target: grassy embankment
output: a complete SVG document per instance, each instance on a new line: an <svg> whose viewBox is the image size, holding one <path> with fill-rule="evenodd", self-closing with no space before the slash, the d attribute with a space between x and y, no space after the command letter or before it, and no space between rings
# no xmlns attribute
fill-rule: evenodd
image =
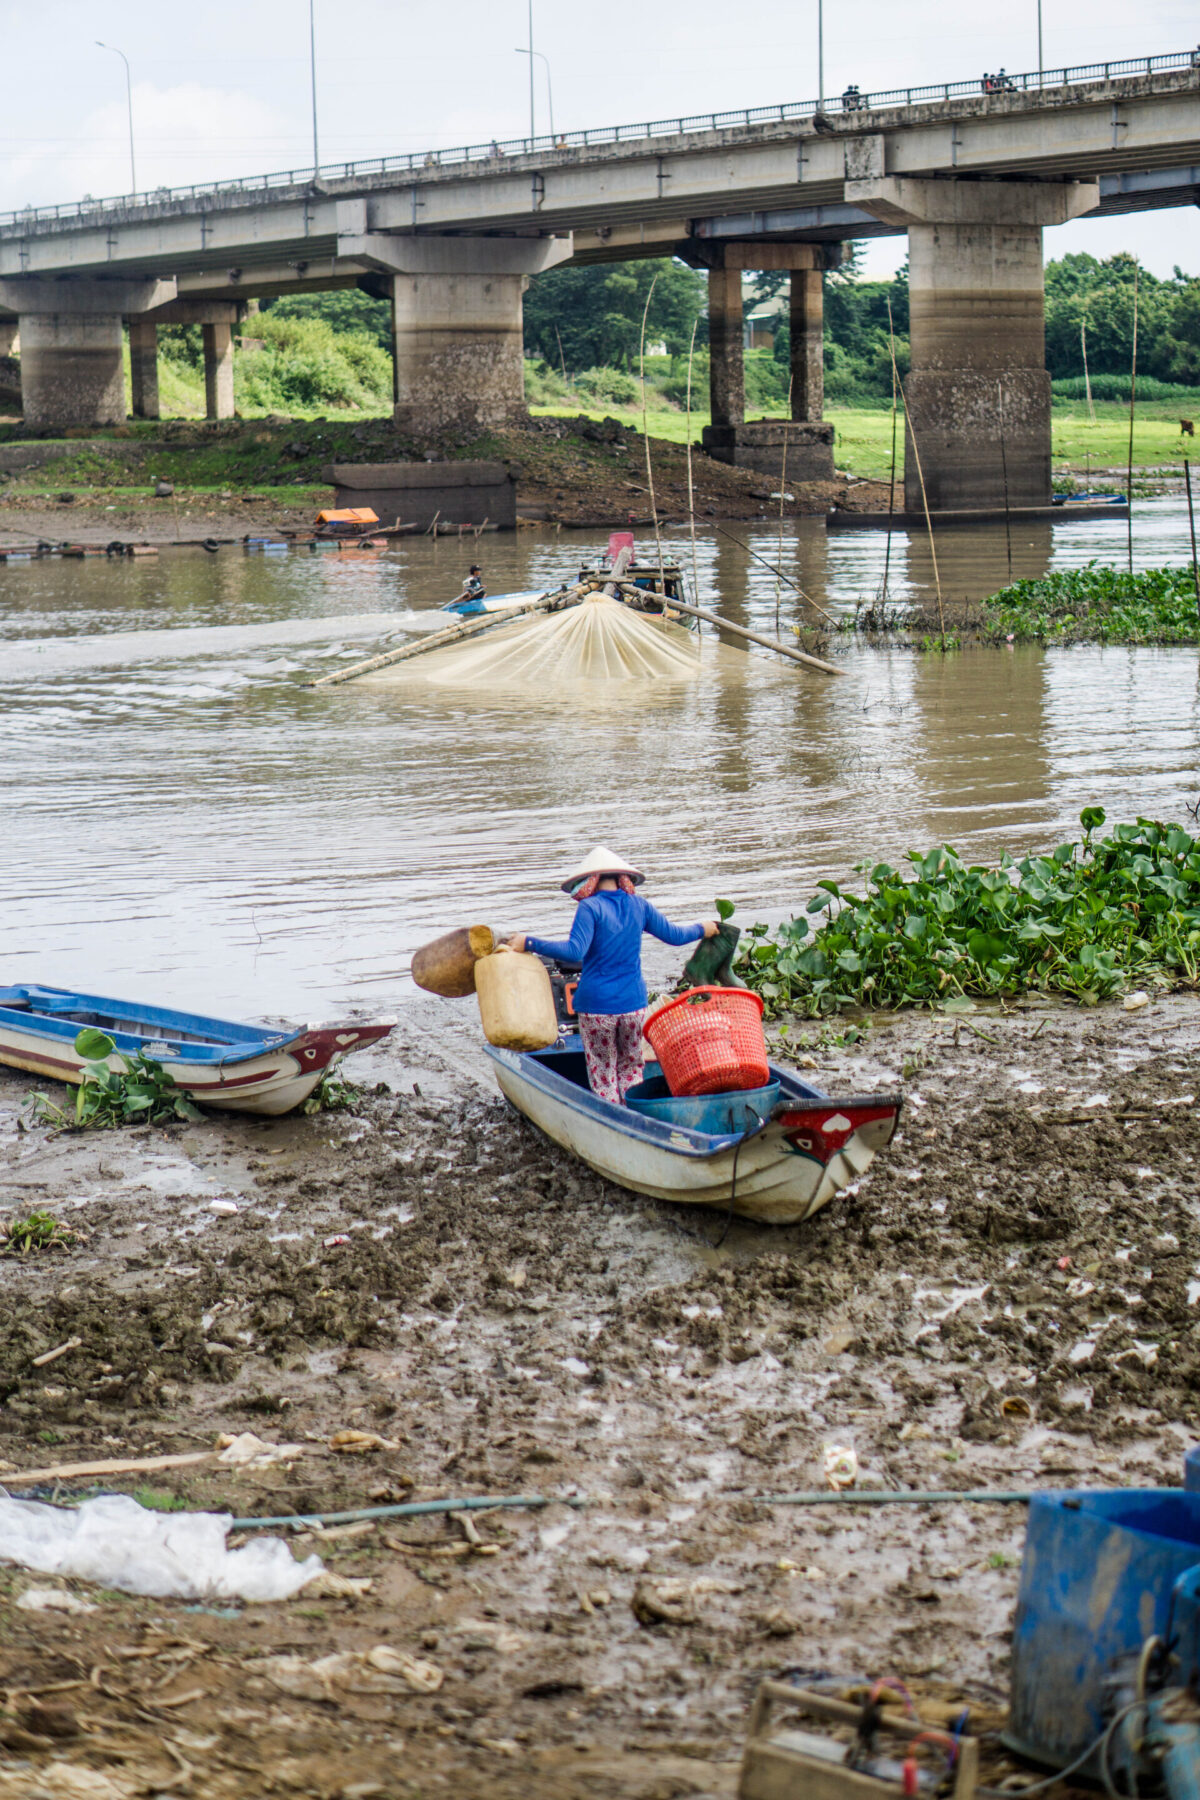
<svg viewBox="0 0 1200 1800"><path fill-rule="evenodd" d="M883 863L858 865L865 882L861 893L844 892L837 882L822 880L804 912L774 931L756 924L744 935L737 973L764 998L769 1012L818 1015L847 1007L873 1009L920 1005L970 1011L976 997L995 1000L1031 991L1061 994L1087 1006L1136 982L1165 988L1196 985L1200 972L1200 841L1179 827L1141 819L1096 838L1106 819L1102 808L1082 811L1083 838L1062 844L1049 855L1001 859L998 867L966 866L949 845L908 854L908 874Z"/></svg>

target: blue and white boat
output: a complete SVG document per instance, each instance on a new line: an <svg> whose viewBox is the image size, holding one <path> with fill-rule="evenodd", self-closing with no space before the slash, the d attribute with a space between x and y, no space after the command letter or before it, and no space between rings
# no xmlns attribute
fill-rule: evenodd
<svg viewBox="0 0 1200 1800"><path fill-rule="evenodd" d="M902 1102L896 1093L832 1099L781 1066L770 1065L772 1084L778 1083L778 1095L764 1104L752 1094L716 1096L719 1130L703 1130L682 1121L695 1114L696 1101L675 1102L676 1118L662 1117L600 1099L588 1087L585 1058L577 1033L567 1033L550 1049L520 1052L485 1046L501 1089L513 1106L551 1139L617 1185L662 1200L712 1207L766 1223L796 1224L809 1218L841 1190L858 1180L895 1133ZM659 1065L647 1064L650 1090Z"/></svg>
<svg viewBox="0 0 1200 1800"><path fill-rule="evenodd" d="M120 1073L124 1059L142 1052L162 1065L183 1092L197 1104L270 1116L285 1114L306 1099L326 1073L347 1054L385 1038L397 1022L391 1018L293 1026L242 1023L68 990L33 984L0 988L0 1064L69 1083L80 1083L85 1059L75 1050L75 1039L86 1026L108 1033L116 1046L108 1064Z"/></svg>

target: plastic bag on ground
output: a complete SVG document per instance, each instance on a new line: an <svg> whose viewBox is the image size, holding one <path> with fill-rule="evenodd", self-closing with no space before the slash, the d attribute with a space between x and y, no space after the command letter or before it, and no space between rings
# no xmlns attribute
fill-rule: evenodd
<svg viewBox="0 0 1200 1800"><path fill-rule="evenodd" d="M0 1560L44 1573L90 1581L104 1587L139 1595L193 1599L241 1599L252 1603L287 1599L324 1570L321 1559L314 1555L298 1563L283 1539L256 1537L244 1547L231 1551L225 1547L233 1515L204 1513L161 1513L144 1508L128 1496L101 1496L70 1509L0 1495Z"/></svg>

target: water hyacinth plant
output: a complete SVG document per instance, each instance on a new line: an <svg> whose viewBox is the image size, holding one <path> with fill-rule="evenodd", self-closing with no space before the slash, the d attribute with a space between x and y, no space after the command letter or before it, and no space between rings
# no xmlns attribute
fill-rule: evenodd
<svg viewBox="0 0 1200 1800"><path fill-rule="evenodd" d="M995 593L984 604L986 634L990 636L1064 643L1085 641L1107 643L1154 644L1195 643L1200 637L1196 587L1190 567L1162 568L1131 572L1092 563L1081 569L1056 572L1041 580L1021 580Z"/></svg>
<svg viewBox="0 0 1200 1800"><path fill-rule="evenodd" d="M115 1040L102 1030L87 1026L77 1034L73 1047L83 1061L82 1078L76 1092L74 1124L77 1128L111 1128L133 1124L162 1123L177 1119L200 1121L204 1116L189 1100L161 1063L141 1052L132 1057L119 1055L120 1069L111 1068L109 1060L116 1052ZM31 1097L35 1119L61 1127L69 1123L68 1115L42 1092Z"/></svg>
<svg viewBox="0 0 1200 1800"><path fill-rule="evenodd" d="M825 879L803 913L775 930L759 923L744 933L736 973L765 1000L768 1016L792 1011L813 1017L840 1007L965 1006L975 997L998 997L1033 990L1062 993L1090 1005L1135 980L1173 986L1196 983L1200 969L1200 841L1179 827L1142 819L1096 837L1106 818L1101 807L1082 811L1083 839L1060 844L1052 853L1015 860L1005 854L996 868L965 864L950 845L908 854L911 872L882 863L858 865L866 890L858 896Z"/></svg>

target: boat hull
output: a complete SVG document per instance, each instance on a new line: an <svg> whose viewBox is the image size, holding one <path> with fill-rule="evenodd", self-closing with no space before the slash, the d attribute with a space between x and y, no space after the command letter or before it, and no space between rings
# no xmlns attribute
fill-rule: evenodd
<svg viewBox="0 0 1200 1800"><path fill-rule="evenodd" d="M523 1054L489 1049L499 1086L513 1106L556 1143L608 1179L636 1193L666 1201L717 1208L768 1224L800 1224L862 1175L895 1133L901 1102L897 1095L880 1095L833 1101L785 1071L771 1066L784 1091L769 1125L739 1138L677 1130L600 1100L549 1068L555 1053Z"/></svg>
<svg viewBox="0 0 1200 1800"><path fill-rule="evenodd" d="M100 1017L103 1029L111 1029L119 1048L106 1060L117 1073L123 1071L123 1058L143 1049L159 1062L187 1097L200 1106L277 1117L300 1105L341 1058L387 1036L396 1021L389 1019L299 1026L265 1035L262 1030L90 996L72 996L66 990L26 989L0 991L0 1065L76 1085L83 1080L84 1060L73 1047L79 1029ZM200 1028L239 1034L224 1042L212 1037L197 1042L196 1053L189 1056L186 1043L171 1044L171 1039L197 1035ZM56 1016L44 1016L31 1008L51 995ZM128 1024L147 1016L150 1030L121 1030L128 1014Z"/></svg>

